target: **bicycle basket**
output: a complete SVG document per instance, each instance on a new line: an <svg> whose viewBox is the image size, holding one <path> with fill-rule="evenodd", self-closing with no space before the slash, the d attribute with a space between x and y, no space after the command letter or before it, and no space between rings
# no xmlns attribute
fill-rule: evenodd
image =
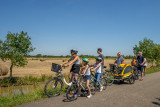
<svg viewBox="0 0 160 107"><path fill-rule="evenodd" d="M58 72L61 68L62 67L58 64L54 63L52 63L51 71L56 72Z"/></svg>

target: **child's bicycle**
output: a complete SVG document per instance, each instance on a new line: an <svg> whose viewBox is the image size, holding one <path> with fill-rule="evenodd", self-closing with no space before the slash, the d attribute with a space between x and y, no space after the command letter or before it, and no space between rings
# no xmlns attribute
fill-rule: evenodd
<svg viewBox="0 0 160 107"><path fill-rule="evenodd" d="M85 85L84 87L85 83L84 81L81 85L82 79L83 81L83 76L81 75L75 75L79 77L77 78L79 79L75 80L72 79L73 82L71 86L69 86L66 92L66 96L69 101L72 101L77 99L80 93L78 92L81 91L81 96L85 96L83 97L88 96L88 89L86 87ZM96 92L96 90L94 86L95 82L90 82L89 86L90 88L91 93L93 96ZM82 88L81 89L81 90L78 89Z"/></svg>
<svg viewBox="0 0 160 107"><path fill-rule="evenodd" d="M96 92L98 90L100 90L100 88L98 82L96 80L95 76L95 72L91 72L91 82L95 82L94 83L95 86L94 87L96 88ZM100 78L101 85L103 86L103 90L106 90L108 84L107 77L102 77L104 78Z"/></svg>
<svg viewBox="0 0 160 107"><path fill-rule="evenodd" d="M63 83L64 80L64 83L69 86L70 86L72 85L72 81L71 83L67 83L62 73L62 66L58 64L54 63L52 63L52 66L51 71L56 72L56 77L55 77L47 82L44 89L45 94L49 97L54 97L60 95L61 91L62 92L64 84ZM63 78L63 81L62 80Z"/></svg>

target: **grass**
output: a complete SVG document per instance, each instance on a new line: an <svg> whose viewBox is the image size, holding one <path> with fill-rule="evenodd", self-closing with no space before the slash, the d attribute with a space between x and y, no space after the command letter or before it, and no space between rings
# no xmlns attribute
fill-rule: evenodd
<svg viewBox="0 0 160 107"><path fill-rule="evenodd" d="M22 78L16 77L11 78L13 79L6 78L0 79L0 85L4 85L9 86L15 85L18 86L16 85L29 84L33 84L37 83L41 82L39 83L45 82L51 79L52 77L53 79L53 76L49 76L43 75L40 77L27 76Z"/></svg>
<svg viewBox="0 0 160 107"><path fill-rule="evenodd" d="M159 72L160 71L160 67L154 67L156 66L152 67L151 67L147 69L146 74L154 73L155 72Z"/></svg>
<svg viewBox="0 0 160 107"><path fill-rule="evenodd" d="M26 95L22 94L21 95L9 96L5 97L1 96L0 99L0 107L11 107L22 104L33 101L39 100L43 98L47 98L44 93L43 89L37 89L32 93L30 93Z"/></svg>

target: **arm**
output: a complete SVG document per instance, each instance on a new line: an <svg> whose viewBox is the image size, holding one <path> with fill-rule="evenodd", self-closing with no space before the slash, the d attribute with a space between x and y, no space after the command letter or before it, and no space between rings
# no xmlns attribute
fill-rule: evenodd
<svg viewBox="0 0 160 107"><path fill-rule="evenodd" d="M76 61L78 60L78 56L77 56L73 59L75 60L71 60L68 65L68 66L72 64Z"/></svg>
<svg viewBox="0 0 160 107"><path fill-rule="evenodd" d="M72 61L72 58L70 58L70 59L62 63L61 66L68 63L71 59Z"/></svg>
<svg viewBox="0 0 160 107"><path fill-rule="evenodd" d="M88 68L88 67L89 66L85 67L85 70L84 68L82 72L83 74L84 75Z"/></svg>
<svg viewBox="0 0 160 107"><path fill-rule="evenodd" d="M98 66L93 68L92 70L94 71L102 65L100 63Z"/></svg>

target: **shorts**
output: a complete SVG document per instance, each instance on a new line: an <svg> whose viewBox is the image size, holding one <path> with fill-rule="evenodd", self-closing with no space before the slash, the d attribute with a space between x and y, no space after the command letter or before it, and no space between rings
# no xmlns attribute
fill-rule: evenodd
<svg viewBox="0 0 160 107"><path fill-rule="evenodd" d="M69 71L75 73L79 74L80 69L80 65L78 64L73 64L71 70Z"/></svg>
<svg viewBox="0 0 160 107"><path fill-rule="evenodd" d="M83 78L83 79L90 80L91 80L91 75L85 75Z"/></svg>
<svg viewBox="0 0 160 107"><path fill-rule="evenodd" d="M138 67L138 71L139 69L142 73L143 71L143 65L142 67Z"/></svg>

